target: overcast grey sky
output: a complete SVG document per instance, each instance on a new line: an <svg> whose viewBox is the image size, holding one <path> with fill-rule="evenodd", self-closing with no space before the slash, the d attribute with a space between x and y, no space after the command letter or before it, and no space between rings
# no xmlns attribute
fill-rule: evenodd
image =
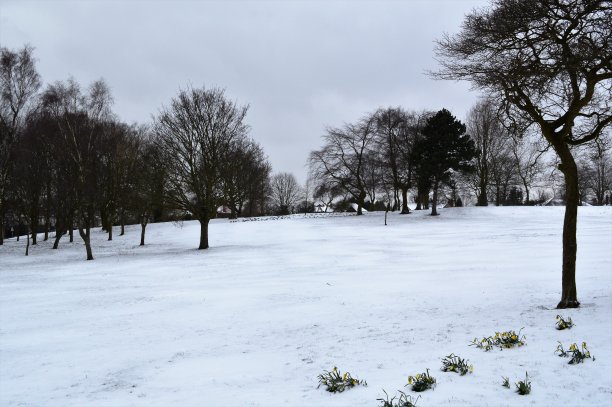
<svg viewBox="0 0 612 407"><path fill-rule="evenodd" d="M34 46L39 71L46 84L72 76L84 86L103 76L113 91L115 113L126 122L146 122L184 86L224 87L228 96L250 107L247 120L251 127L251 136L263 146L275 170L293 172L301 181L305 181L307 153L320 146L325 127L341 125L381 106L400 106L412 110L447 108L462 120L478 96L464 83L434 81L425 75L425 71L436 67L432 42L444 32L457 32L466 12L489 3L483 0L327 1L242 1L92 0L70 1L48 0L0 0L0 45L15 49L29 43Z"/></svg>

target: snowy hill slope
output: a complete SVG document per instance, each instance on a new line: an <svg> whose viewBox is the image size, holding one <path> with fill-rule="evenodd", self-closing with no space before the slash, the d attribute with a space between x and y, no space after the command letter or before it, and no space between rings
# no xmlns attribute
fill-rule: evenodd
<svg viewBox="0 0 612 407"><path fill-rule="evenodd" d="M31 256L23 256L24 242L8 241L0 250L0 406L374 406L385 388L390 395L405 385L408 377L429 369L439 382L435 390L424 392L418 406L488 406L561 405L611 406L612 389L612 208L591 207L579 208L577 284L582 308L560 312L574 320L576 327L565 332L554 329L560 290L561 227L564 208L551 207L511 208L456 208L443 210L441 217L430 218L424 211L402 216L392 213L385 228L382 214L306 219L300 216L264 222L212 221L210 229L211 250L196 251L199 229L197 222L150 225L147 232L148 246L139 247L139 226L128 227L126 235L109 242L101 231L93 231L94 261L87 262L77 235L73 244L62 242L59 250L50 250L50 241L31 248ZM524 327L526 347L486 353L468 345L473 338ZM338 395L317 388L317 374L334 366L368 381L368 387L359 387ZM559 340L567 348L571 342L586 341L596 360L573 366L553 354ZM470 360L476 370L469 376L440 372L440 359L452 352ZM512 383L524 378L526 370L532 379L533 393L523 397L501 386L501 376L509 376Z"/></svg>

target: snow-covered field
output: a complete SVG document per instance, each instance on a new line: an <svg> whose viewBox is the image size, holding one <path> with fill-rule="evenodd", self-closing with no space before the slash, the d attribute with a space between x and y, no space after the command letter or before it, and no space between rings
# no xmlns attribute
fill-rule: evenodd
<svg viewBox="0 0 612 407"><path fill-rule="evenodd" d="M77 234L74 245L64 241L58 250L50 250L51 241L32 247L30 257L23 256L25 242L8 241L0 250L0 406L376 406L384 388L391 395L407 383L407 377L429 369L438 382L436 389L424 392L417 406L612 406L612 207L584 207L579 209L577 282L582 308L560 312L575 321L574 329L559 332L554 328L560 291L561 227L564 207L449 208L433 219L423 211L409 215L390 214L388 227L383 225L383 214L371 213L361 217L294 218L255 222L213 221L210 228L211 250L198 251L198 222L150 225L147 232L148 246L139 247L139 226L128 227L126 235L106 242L106 235L96 229L93 240L95 261L84 262L85 253ZM526 347L485 352L468 345L473 338L525 327ZM359 387L333 395L317 387L317 374L334 366L368 382L368 387ZM596 360L573 366L554 354L558 340L567 348L570 343L586 341ZM470 360L476 370L469 376L440 372L440 359L452 352ZM523 378L527 370L532 381L532 394L523 397L501 386L501 376L509 376L511 384Z"/></svg>

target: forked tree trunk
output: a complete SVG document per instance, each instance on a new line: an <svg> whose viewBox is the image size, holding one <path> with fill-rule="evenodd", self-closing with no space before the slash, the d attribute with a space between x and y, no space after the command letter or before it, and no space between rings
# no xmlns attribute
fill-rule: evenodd
<svg viewBox="0 0 612 407"><path fill-rule="evenodd" d="M208 249L209 247L208 237L208 233L209 219L201 219L200 222L201 231L200 238L200 243L198 248L199 250Z"/></svg>
<svg viewBox="0 0 612 407"><path fill-rule="evenodd" d="M433 187L433 191L432 208L431 216L435 216L439 215L437 211L438 190L438 182L437 179L434 183Z"/></svg>
<svg viewBox="0 0 612 407"><path fill-rule="evenodd" d="M577 299L576 280L575 273L577 246L577 212L579 201L578 174L576 164L571 152L567 146L563 144L556 149L561 161L560 170L564 174L566 194L566 201L563 232L562 290L561 301L558 303L557 308L577 308L580 304Z"/></svg>

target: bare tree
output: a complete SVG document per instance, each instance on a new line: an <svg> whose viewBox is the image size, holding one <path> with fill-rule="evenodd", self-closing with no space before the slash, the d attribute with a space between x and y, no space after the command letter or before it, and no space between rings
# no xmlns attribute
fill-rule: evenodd
<svg viewBox="0 0 612 407"><path fill-rule="evenodd" d="M331 209L333 201L338 197L342 195L343 190L332 178L329 177L325 178L321 178L315 179L315 184L313 194L313 198L321 201L324 207L323 211L327 213L329 209Z"/></svg>
<svg viewBox="0 0 612 407"><path fill-rule="evenodd" d="M596 205L604 205L605 201L605 195L612 190L612 138L609 132L604 138L603 136L590 146L587 151L588 167L587 188L594 194Z"/></svg>
<svg viewBox="0 0 612 407"><path fill-rule="evenodd" d="M514 167L516 174L522 185L525 191L525 204L529 205L532 201L530 195L531 189L534 183L542 174L544 170L544 166L543 159L548 148L540 137L536 137L531 133L526 131L521 134L512 136L512 152L514 159Z"/></svg>
<svg viewBox="0 0 612 407"><path fill-rule="evenodd" d="M238 105L227 98L222 89L190 88L182 91L170 102L170 107L162 108L155 121L156 143L162 156L168 167L166 190L166 200L171 207L190 213L200 222L201 231L199 249L209 248L208 231L209 220L216 216L216 209L223 201L223 176L227 159L230 154L233 143L246 136L249 127L243 122L249 107Z"/></svg>
<svg viewBox="0 0 612 407"><path fill-rule="evenodd" d="M310 164L315 178L331 180L355 199L358 205L357 214L361 216L367 193L366 176L367 162L370 151L374 146L375 132L374 134L375 124L371 117L365 117L355 124L346 124L341 128L328 128L326 133L323 137L325 142L324 147L320 150L310 152Z"/></svg>
<svg viewBox="0 0 612 407"><path fill-rule="evenodd" d="M235 219L238 215L242 215L243 209L249 200L249 195L253 188L258 187L263 188L262 179L263 173L269 167L262 148L253 140L244 138L236 141L231 146L223 174L223 181L224 203L230 208L230 219Z"/></svg>
<svg viewBox="0 0 612 407"><path fill-rule="evenodd" d="M415 142L420 136L425 125L426 118L431 114L427 112L420 114L407 112L399 108L378 109L374 116L376 123L376 130L378 149L384 167L382 176L390 185L393 192L393 209L399 209L399 198L400 192L402 197L401 214L411 213L408 204L408 190L413 187L414 167L413 151Z"/></svg>
<svg viewBox="0 0 612 407"><path fill-rule="evenodd" d="M19 133L23 127L25 116L41 85L40 76L36 70L32 47L28 45L19 50L12 50L0 46L0 244L2 246L5 232L4 227L6 206L5 202L11 174L11 168L14 162L13 157Z"/></svg>
<svg viewBox="0 0 612 407"><path fill-rule="evenodd" d="M70 79L64 83L57 82L46 89L43 95L43 106L47 114L51 116L57 126L61 142L61 147L70 163L70 170L74 175L71 179L74 183L69 187L70 198L73 203L74 217L80 235L85 244L87 260L93 260L91 245L91 229L94 225L99 199L98 178L101 159L101 144L103 136L105 122L113 116L110 110L112 98L108 87L103 80L96 81L90 85L88 92L84 94L76 81Z"/></svg>
<svg viewBox="0 0 612 407"><path fill-rule="evenodd" d="M496 184L496 205L500 205L501 199L502 179L506 177L509 166L505 165L509 160L509 139L498 115L497 108L491 99L485 98L477 103L468 113L467 130L475 144L478 154L475 161L475 170L472 177L477 199L476 206L487 206L489 201L487 192L492 183Z"/></svg>
<svg viewBox="0 0 612 407"><path fill-rule="evenodd" d="M293 213L295 208L299 203L303 196L301 187L300 186L293 174L283 172L277 174L272 177L271 182L270 196L272 204L276 213L282 215Z"/></svg>
<svg viewBox="0 0 612 407"><path fill-rule="evenodd" d="M577 244L576 239L577 207L579 202L578 171L571 147L595 140L612 121L612 41L612 5L606 0L494 0L491 7L474 11L466 16L461 32L454 36L446 35L438 42L437 54L442 66L441 71L434 74L438 78L456 80L469 80L476 87L498 97L511 117L526 116L538 126L544 137L560 159L560 170L564 175L567 198L563 232L562 293L558 308L578 307L575 274Z"/></svg>

